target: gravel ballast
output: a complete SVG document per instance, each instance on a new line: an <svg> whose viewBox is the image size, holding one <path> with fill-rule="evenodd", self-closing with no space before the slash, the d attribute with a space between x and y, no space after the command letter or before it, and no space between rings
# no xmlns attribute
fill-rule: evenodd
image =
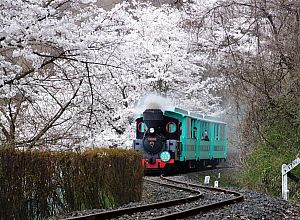
<svg viewBox="0 0 300 220"><path fill-rule="evenodd" d="M286 201L279 198L274 198L260 193L247 190L243 190L234 188L229 188L244 195L244 201L230 205L204 213L199 213L198 215L191 217L186 217L185 219L217 220L220 219L271 219L269 220L278 219L300 219L300 206L290 204ZM156 184L145 182L143 194L141 202L130 203L118 208L131 207L180 198L188 196L192 193L168 187L160 186ZM205 192L203 198L196 202L179 207L174 207L170 212L175 212L183 208L185 209L192 208L196 205L200 205L224 199L226 197L219 196L214 192ZM117 219L150 219L160 213L168 213L170 210L161 209L160 211L152 211L145 213L138 213L128 216L123 216ZM173 176L174 179L192 183L199 184L199 173L194 173L190 174L185 174L178 176ZM69 215L61 216L58 218L50 218L53 219L59 219L71 216L77 216L95 213L109 210L90 210L70 213Z"/></svg>
<svg viewBox="0 0 300 220"><path fill-rule="evenodd" d="M248 190L239 189L235 188L227 188L240 193L244 195L244 201L234 204L226 206L223 208L217 209L210 212L200 214L196 216L188 218L187 219L215 220L220 219L251 219L271 219L269 220L278 219L295 219L300 220L300 206L290 204L286 201L280 198L272 197L266 195L261 193L255 192ZM173 178L183 181L199 184L199 177L197 173L188 174L174 177Z"/></svg>

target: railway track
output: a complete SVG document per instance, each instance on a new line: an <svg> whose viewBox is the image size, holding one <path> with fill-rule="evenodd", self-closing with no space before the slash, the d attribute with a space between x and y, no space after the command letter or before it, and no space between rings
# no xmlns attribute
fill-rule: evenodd
<svg viewBox="0 0 300 220"><path fill-rule="evenodd" d="M238 202L243 200L243 196L240 193L229 190L199 185L176 180L166 177L161 176L161 180L159 181L148 178L143 179L146 181L154 184L158 184L174 188L192 193L193 195L188 196L183 198L171 200L144 205L113 210L99 213L89 214L89 215L66 218L66 220L85 220L116 219L120 218L121 219L133 218L138 219L145 219L145 214L140 218L136 216L134 218L129 216L138 213L144 213L149 212L158 214L155 216L150 216L146 214L147 219L177 219L184 218L195 215L201 212L205 212L214 209L222 207L226 205ZM228 199L221 199L221 201L209 202L205 202L201 204L204 194L209 194L208 191L214 196L218 196L218 193L230 195Z"/></svg>

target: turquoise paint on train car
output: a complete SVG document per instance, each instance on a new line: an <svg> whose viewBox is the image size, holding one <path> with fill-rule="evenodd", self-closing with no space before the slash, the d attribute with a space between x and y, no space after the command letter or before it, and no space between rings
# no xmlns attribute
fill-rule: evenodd
<svg viewBox="0 0 300 220"><path fill-rule="evenodd" d="M200 121L201 120L197 119L196 124L196 145L195 154L196 160L200 160L200 142L201 136L200 125Z"/></svg>
<svg viewBox="0 0 300 220"><path fill-rule="evenodd" d="M225 130L226 123L215 120L190 116L187 111L175 108L174 110L169 110L165 111L165 115L175 118L181 122L181 132L180 141L182 145L181 150L181 154L179 158L180 161L190 160L213 159L226 159L227 155L226 136L226 128ZM202 140L202 137L205 130L207 130L209 137L209 141ZM197 130L194 138L192 132L192 130L195 126ZM223 134L222 138L220 137L216 138L217 134L219 137L222 132ZM217 125L217 131L215 128ZM223 130L221 133L221 128Z"/></svg>
<svg viewBox="0 0 300 220"><path fill-rule="evenodd" d="M182 131L183 136L182 143L183 147L183 151L182 156L179 161L194 160L196 159L195 151L196 149L196 139L192 137L193 128L193 124L196 122L191 120L196 120L196 119L189 116L185 116L183 121L182 125L183 133Z"/></svg>
<svg viewBox="0 0 300 220"><path fill-rule="evenodd" d="M200 159L209 159L209 148L210 150L209 142L204 140L204 138L203 140L205 134L204 133L208 128L208 124L202 119L198 120L200 121L200 126L199 126L201 137L199 140L200 140L200 150L199 155L200 153Z"/></svg>
<svg viewBox="0 0 300 220"><path fill-rule="evenodd" d="M227 138L226 133L227 135L227 129L225 125L224 130L224 132L225 136L223 144L224 144L224 152L223 159L224 157L226 161L227 157Z"/></svg>
<svg viewBox="0 0 300 220"><path fill-rule="evenodd" d="M200 126L200 129L205 130L207 130L209 134L209 141L205 141L201 140L200 143L200 158L203 159L226 159L226 138L224 134L221 141L220 139L221 127L222 125L223 127L223 132L221 133L225 134L225 127L226 123L215 121L202 119L200 122L202 126ZM218 130L215 129L216 126Z"/></svg>
<svg viewBox="0 0 300 220"><path fill-rule="evenodd" d="M186 127L187 121L187 117L184 116L182 122L182 133L180 139L180 140L182 144L182 149L180 157L180 161L185 161L186 159L187 137L187 125Z"/></svg>
<svg viewBox="0 0 300 220"><path fill-rule="evenodd" d="M218 134L217 139L214 146L215 147L214 154L214 158L222 158L226 159L227 155L226 151L227 149L226 131L226 127L225 124L217 124L218 126Z"/></svg>
<svg viewBox="0 0 300 220"><path fill-rule="evenodd" d="M209 123L209 132L208 130L209 134L209 147L210 145L209 154L209 159L212 159L214 154L214 137L213 124L211 123Z"/></svg>

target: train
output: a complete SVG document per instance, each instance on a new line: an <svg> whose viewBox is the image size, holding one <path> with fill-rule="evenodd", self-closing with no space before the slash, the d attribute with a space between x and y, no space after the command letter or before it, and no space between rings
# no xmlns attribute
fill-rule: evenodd
<svg viewBox="0 0 300 220"><path fill-rule="evenodd" d="M155 109L146 109L140 116L136 118L136 137L133 141L133 149L142 152L142 163L145 173L157 172L168 173L193 170L208 167L215 167L227 159L227 152L226 123L215 118L175 107L167 110Z"/></svg>

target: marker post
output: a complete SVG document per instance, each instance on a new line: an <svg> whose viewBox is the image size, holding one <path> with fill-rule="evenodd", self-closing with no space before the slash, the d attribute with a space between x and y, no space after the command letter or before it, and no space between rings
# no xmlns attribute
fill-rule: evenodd
<svg viewBox="0 0 300 220"><path fill-rule="evenodd" d="M287 176L289 172L299 164L300 164L300 159L299 157L297 158L289 164L288 165L284 164L282 164L282 170L281 168L282 178L282 198L287 201L288 199L289 192L288 187L288 180Z"/></svg>

